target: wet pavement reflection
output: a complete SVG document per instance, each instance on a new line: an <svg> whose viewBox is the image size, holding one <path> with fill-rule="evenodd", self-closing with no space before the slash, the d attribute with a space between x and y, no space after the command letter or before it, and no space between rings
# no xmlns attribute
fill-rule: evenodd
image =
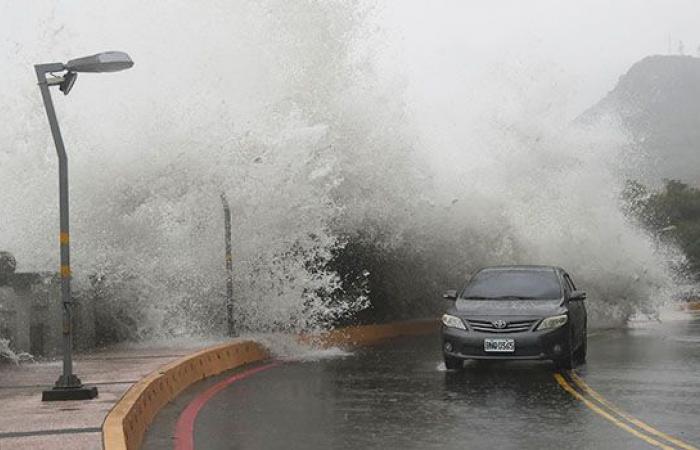
<svg viewBox="0 0 700 450"><path fill-rule="evenodd" d="M540 448L545 447L595 449L651 448L648 444L600 417L562 389L553 378L554 370L549 362L468 362L461 372L446 371L441 361L438 335L396 340L357 350L348 356L308 362L289 362L232 385L211 400L201 411L195 425L195 444L198 449L285 449L428 448ZM700 382L697 376L700 371L700 322L685 322L631 328L625 331L596 332L589 340L589 363L577 371L583 379L609 400L653 426L696 446L700 443Z"/></svg>

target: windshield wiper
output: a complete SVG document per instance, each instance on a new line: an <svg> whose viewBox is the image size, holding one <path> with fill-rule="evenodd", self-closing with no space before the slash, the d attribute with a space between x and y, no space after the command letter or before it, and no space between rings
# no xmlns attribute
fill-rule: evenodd
<svg viewBox="0 0 700 450"><path fill-rule="evenodd" d="M536 297L526 296L519 296L509 295L507 296L494 297L491 299L500 300L510 299L521 300L534 300L538 299Z"/></svg>
<svg viewBox="0 0 700 450"><path fill-rule="evenodd" d="M493 299L493 297L489 297L473 296L469 296L467 297L460 297L460 299L471 300L489 300Z"/></svg>

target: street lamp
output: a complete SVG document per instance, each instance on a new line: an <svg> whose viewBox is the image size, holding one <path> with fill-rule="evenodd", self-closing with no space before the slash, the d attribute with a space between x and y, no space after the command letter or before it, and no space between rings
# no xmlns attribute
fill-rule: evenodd
<svg viewBox="0 0 700 450"><path fill-rule="evenodd" d="M72 326L71 315L72 303L70 283L71 279L69 237L68 161L50 93L49 87L56 86L66 95L71 91L79 72L113 72L127 69L133 66L133 62L127 54L122 52L106 52L71 60L66 63L57 63L39 64L34 66L56 149L59 162L59 200L60 222L60 255L61 299L63 307L63 370L53 388L42 391L42 401L71 400L91 399L97 396L97 387L85 387L79 378L73 373L72 362ZM61 76L54 74L64 72ZM46 74L52 74L49 79Z"/></svg>

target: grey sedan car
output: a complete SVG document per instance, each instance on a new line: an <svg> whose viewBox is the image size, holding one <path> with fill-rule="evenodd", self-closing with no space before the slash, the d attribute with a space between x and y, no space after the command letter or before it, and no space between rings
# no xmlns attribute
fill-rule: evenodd
<svg viewBox="0 0 700 450"><path fill-rule="evenodd" d="M563 268L548 266L498 266L484 268L477 272L460 291L447 291L443 297L453 302L442 317L442 348L445 364L448 369L460 369L465 359L508 360L552 360L558 368L570 369L585 362L587 349L587 314L585 304L586 293L577 289L570 275Z"/></svg>

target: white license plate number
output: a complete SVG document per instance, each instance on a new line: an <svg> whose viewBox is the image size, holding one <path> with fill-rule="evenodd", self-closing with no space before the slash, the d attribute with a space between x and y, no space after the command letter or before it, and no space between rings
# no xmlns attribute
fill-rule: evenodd
<svg viewBox="0 0 700 450"><path fill-rule="evenodd" d="M510 338L488 339L484 339L484 352L515 352L515 343L514 339Z"/></svg>

